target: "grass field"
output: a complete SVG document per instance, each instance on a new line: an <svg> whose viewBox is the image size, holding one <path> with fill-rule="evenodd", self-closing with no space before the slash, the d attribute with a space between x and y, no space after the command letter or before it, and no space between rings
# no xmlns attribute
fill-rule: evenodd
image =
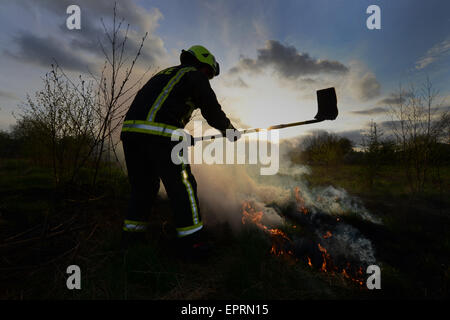
<svg viewBox="0 0 450 320"><path fill-rule="evenodd" d="M267 236L254 226L248 225L239 232L232 231L227 224L214 225L209 231L216 244L215 252L208 260L198 263L182 261L173 254L173 246L169 205L166 200L159 199L148 235L148 244L136 247L124 254L120 249L121 225L129 194L127 179L121 172L104 172L97 189L89 192L83 187L71 188L54 186L50 170L33 166L25 160L0 160L0 298L17 299L325 299L448 298L450 275L449 259L450 255L449 169L443 170L445 186L443 194L430 187L423 195L412 198L408 193L400 171L395 167L383 168L371 188L365 183L362 166L344 166L333 169L314 167L306 178L311 186L331 185L344 188L351 194L360 197L369 211L383 219L383 225L375 225L351 216L344 218L347 223L357 228L374 243L377 259L381 263L382 277L382 290L370 290L353 282L338 274L329 274L310 267L304 262L277 256L270 253L271 243ZM69 291L66 287L66 267L72 264L79 265L82 271L82 290ZM290 234L296 232L287 222L283 230Z"/></svg>

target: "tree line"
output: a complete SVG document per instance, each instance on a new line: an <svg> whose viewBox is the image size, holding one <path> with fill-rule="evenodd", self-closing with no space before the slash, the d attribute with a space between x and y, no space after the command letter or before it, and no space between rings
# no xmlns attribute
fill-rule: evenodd
<svg viewBox="0 0 450 320"><path fill-rule="evenodd" d="M416 194L423 191L427 182L432 180L438 184L440 188L444 188L442 173L442 168L450 165L450 116L447 108L442 108L443 102L439 100L439 92L433 89L431 81L428 77L419 89L412 85L406 90L400 86L393 96L393 102L388 108L385 115L390 119L381 126L375 122L371 121L358 144L342 136L324 131L314 132L302 140L302 150L292 152L290 156L293 162L311 165L334 167L345 164L363 166L368 184L372 186L376 177L383 166L396 166L404 174L411 193Z"/></svg>

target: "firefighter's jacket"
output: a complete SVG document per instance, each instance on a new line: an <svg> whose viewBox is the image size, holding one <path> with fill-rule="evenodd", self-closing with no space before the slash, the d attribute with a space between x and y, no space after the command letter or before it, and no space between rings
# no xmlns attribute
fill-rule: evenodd
<svg viewBox="0 0 450 320"><path fill-rule="evenodd" d="M189 121L193 111L198 108L201 110L202 115L211 126L223 132L227 129L233 128L229 120L226 116L217 100L216 96L210 85L206 76L194 67L186 65L179 65L162 70L150 79L137 94L128 111L124 120L122 130L122 134L126 132L136 132L171 138L172 134L178 129L182 129Z"/></svg>

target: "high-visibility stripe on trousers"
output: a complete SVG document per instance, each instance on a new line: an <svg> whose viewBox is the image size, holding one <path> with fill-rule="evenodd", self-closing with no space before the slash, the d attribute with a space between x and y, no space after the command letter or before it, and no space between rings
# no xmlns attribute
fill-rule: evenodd
<svg viewBox="0 0 450 320"><path fill-rule="evenodd" d="M124 231L133 232L144 232L146 231L148 226L148 222L140 221L135 221L126 219L124 220L123 229Z"/></svg>
<svg viewBox="0 0 450 320"><path fill-rule="evenodd" d="M188 173L186 169L186 165L183 164L182 167L184 168L181 172L181 178L188 194L190 205L192 216L193 225L186 227L176 229L178 237L182 237L193 233L201 229L203 226L202 222L199 221L199 212L197 203L194 191L190 182Z"/></svg>

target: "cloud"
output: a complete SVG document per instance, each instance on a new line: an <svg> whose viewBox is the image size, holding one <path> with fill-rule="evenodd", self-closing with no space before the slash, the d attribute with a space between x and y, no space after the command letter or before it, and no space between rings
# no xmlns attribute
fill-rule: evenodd
<svg viewBox="0 0 450 320"><path fill-rule="evenodd" d="M382 129L386 129L391 130L397 128L401 125L402 121L398 120L391 120L387 121L382 121L382 122L378 124L381 128Z"/></svg>
<svg viewBox="0 0 450 320"><path fill-rule="evenodd" d="M123 18L122 29L118 43L122 40L125 35L127 24L131 24L127 36L128 37L125 49L124 56L134 56L139 48L143 36L147 31L148 34L141 52L140 59L148 64L154 64L164 56L167 52L165 48L163 40L154 34L154 33L163 17L162 13L156 8L149 10L138 6L131 0L117 2L117 19L116 23L120 23ZM104 29L100 22L103 19L108 30L111 34L112 25L113 5L111 1L86 1L80 1L80 8L88 8L83 11L82 28L81 32L71 32L66 29L65 24L61 25L61 29L65 35L71 37L71 44L89 51L98 46L99 39L104 44L108 42ZM102 52L98 49L97 52L103 58ZM87 15L84 13L89 10ZM65 1L68 3L72 1ZM108 19L110 23L107 23Z"/></svg>
<svg viewBox="0 0 450 320"><path fill-rule="evenodd" d="M347 89L352 96L359 101L364 102L375 98L380 95L381 85L378 81L374 73L369 70L365 65L358 61L353 61L349 63L350 67L350 71L347 77L348 85Z"/></svg>
<svg viewBox="0 0 450 320"><path fill-rule="evenodd" d="M416 60L415 68L419 70L426 68L427 66L443 57L444 56L449 54L450 52L450 39L445 39L445 40L435 45L428 50L423 57L421 57L417 62Z"/></svg>
<svg viewBox="0 0 450 320"><path fill-rule="evenodd" d="M150 10L138 5L132 0L122 0L114 2L109 0L98 0L94 1L88 0L79 0L75 2L80 7L82 16L82 29L85 25L83 21L86 16L90 18L95 17L96 19L112 17L115 2L117 5L117 16L119 20L123 18L126 21L136 26L142 32L154 32L158 25L158 21L163 17L161 12L156 7ZM44 8L58 16L66 17L66 11L67 7L75 3L71 0L42 0L39 2L40 8ZM18 2L21 3L35 5L35 0L23 0Z"/></svg>
<svg viewBox="0 0 450 320"><path fill-rule="evenodd" d="M405 102L405 98L403 97L396 97L392 95L383 99L378 102L379 105L397 105L402 103Z"/></svg>
<svg viewBox="0 0 450 320"><path fill-rule="evenodd" d="M364 101L372 99L378 96L379 96L380 92L381 85L380 84L373 73L371 72L366 72L362 77L360 83L360 85L356 87L358 91L358 94L357 94L360 99Z"/></svg>
<svg viewBox="0 0 450 320"><path fill-rule="evenodd" d="M338 61L315 59L311 57L308 53L299 53L295 47L291 46L286 46L275 40L268 40L264 48L258 49L257 59L241 58L238 65L230 69L230 74L236 74L245 71L257 73L268 67L274 67L275 71L281 76L290 79L297 79L302 76L324 73L332 73L343 74L348 72L348 68Z"/></svg>
<svg viewBox="0 0 450 320"><path fill-rule="evenodd" d="M234 87L245 88L249 88L249 86L241 77L233 78L227 77L229 78L224 78L224 85L228 87Z"/></svg>
<svg viewBox="0 0 450 320"><path fill-rule="evenodd" d="M443 113L450 112L450 106L439 106L437 107L431 108L431 112L434 113Z"/></svg>
<svg viewBox="0 0 450 320"><path fill-rule="evenodd" d="M303 85L302 89L312 87L328 87L332 86L341 88L343 92L347 93L359 101L364 102L375 98L380 95L381 85L377 79L375 74L360 62L356 61L352 61L348 66L338 61L312 58L308 53L299 53L295 47L282 44L274 39L266 42L265 48L257 49L257 57L254 59L246 57L242 57L237 64L229 70L228 75L235 78L245 72L251 74L257 74L262 72L271 67L279 77L280 82L286 80L291 82L298 90L298 86ZM237 82L233 84L238 87Z"/></svg>
<svg viewBox="0 0 450 320"><path fill-rule="evenodd" d="M379 103L376 104L381 105L387 105L389 106L394 105L398 105L406 102L408 98L412 97L412 94L413 93L404 91L401 95L398 93L392 93L388 96L377 102Z"/></svg>
<svg viewBox="0 0 450 320"><path fill-rule="evenodd" d="M387 109L380 107L374 107L374 108L362 110L355 111L351 111L351 113L359 115L374 115L386 113Z"/></svg>
<svg viewBox="0 0 450 320"><path fill-rule="evenodd" d="M13 58L22 62L48 67L57 61L59 65L68 70L75 71L81 71L85 72L88 68L95 68L95 65L85 58L81 51L73 48L67 43L61 41L55 37L51 36L44 37L38 36L28 32L23 32L13 37L14 43L18 46L18 50L14 52L7 50L4 53Z"/></svg>
<svg viewBox="0 0 450 320"><path fill-rule="evenodd" d="M108 41L100 19L103 19L107 29L111 33L114 3L106 0L93 1L81 0L77 2L81 9L81 30L72 31L67 29L65 25L66 11L67 6L71 5L73 1L67 0L53 1L45 0L40 3L39 9L45 9L54 15L48 19L54 19L59 25L56 32L46 35L37 35L28 31L17 34L12 37L13 42L16 46L16 50L10 49L4 51L7 55L25 63L30 63L47 67L56 60L62 68L72 71L86 72L89 68L92 72L100 67L104 58L103 53L100 48L99 41L103 43L108 51ZM155 64L166 55L163 40L153 34L162 16L161 12L157 9L148 10L135 4L132 0L117 1L117 23L124 19L118 41L119 43L124 37L128 22L130 25L124 55L134 57L140 45L141 40L145 32L149 32L139 59L140 63ZM30 0L22 0L17 3L24 6L30 5Z"/></svg>
<svg viewBox="0 0 450 320"><path fill-rule="evenodd" d="M337 132L336 133L338 136L346 138L350 140L356 145L360 145L362 141L363 135L364 130L362 129L358 130L349 130Z"/></svg>

